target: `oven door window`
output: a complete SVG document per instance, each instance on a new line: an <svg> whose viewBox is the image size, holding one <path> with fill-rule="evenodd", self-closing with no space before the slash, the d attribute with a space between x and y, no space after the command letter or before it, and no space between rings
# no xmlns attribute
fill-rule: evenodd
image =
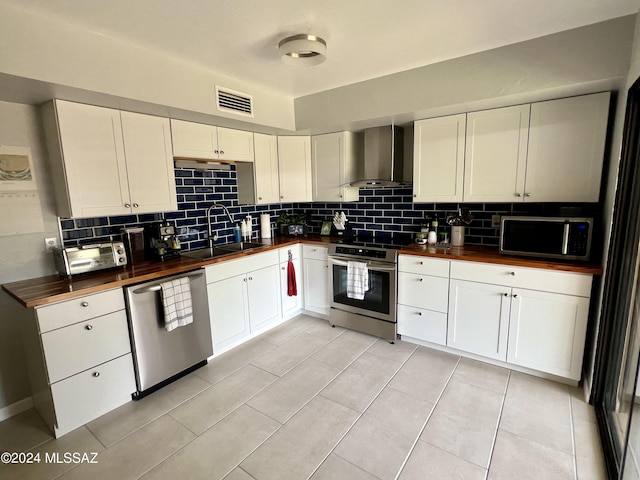
<svg viewBox="0 0 640 480"><path fill-rule="evenodd" d="M360 309L389 315L391 311L390 299L391 283L391 272L379 271L370 268L368 271L369 277L369 289L365 294L364 299L360 300L347 297L347 266L333 264L332 280L333 278L332 299L334 304L356 307Z"/></svg>

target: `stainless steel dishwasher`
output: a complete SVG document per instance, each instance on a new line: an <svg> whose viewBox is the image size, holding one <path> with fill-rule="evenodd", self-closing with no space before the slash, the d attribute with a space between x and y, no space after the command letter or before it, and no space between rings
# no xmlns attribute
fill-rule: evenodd
<svg viewBox="0 0 640 480"><path fill-rule="evenodd" d="M132 397L140 398L154 391L181 376L206 364L207 358L213 355L212 338L209 318L206 283L204 270L200 269L182 274L163 278L155 281L125 287L125 296L128 308L129 324L137 387L137 391ZM165 329L161 290L161 283L180 278L189 278L193 311L193 323L179 327L169 332Z"/></svg>

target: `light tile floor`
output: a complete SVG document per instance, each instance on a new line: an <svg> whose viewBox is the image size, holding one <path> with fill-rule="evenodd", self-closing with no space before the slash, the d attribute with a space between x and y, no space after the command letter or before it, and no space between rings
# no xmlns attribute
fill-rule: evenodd
<svg viewBox="0 0 640 480"><path fill-rule="evenodd" d="M210 364L137 402L131 402L55 441L33 409L0 423L0 451L40 453L41 463L24 465L0 465L0 479L191 479L263 480L312 479L384 480L389 479L587 480L606 479L593 408L584 402L579 389L400 341L393 345L368 335L329 326L327 322L302 315L214 359ZM65 464L63 453L97 453L97 464ZM60 452L60 463L43 462L53 452Z"/></svg>

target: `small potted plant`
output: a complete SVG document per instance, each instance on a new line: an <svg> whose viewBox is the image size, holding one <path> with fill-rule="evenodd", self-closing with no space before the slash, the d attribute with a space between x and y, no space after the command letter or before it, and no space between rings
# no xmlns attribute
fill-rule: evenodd
<svg viewBox="0 0 640 480"><path fill-rule="evenodd" d="M300 235L308 233L308 219L306 214L292 214L290 215L283 211L276 220L276 224L278 225L278 231L283 235Z"/></svg>

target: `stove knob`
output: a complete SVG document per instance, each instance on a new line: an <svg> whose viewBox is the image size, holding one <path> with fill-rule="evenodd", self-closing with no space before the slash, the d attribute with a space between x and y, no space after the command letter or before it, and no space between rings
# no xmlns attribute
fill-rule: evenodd
<svg viewBox="0 0 640 480"><path fill-rule="evenodd" d="M123 263L125 262L125 258L123 257L119 257L118 260L119 263Z"/></svg>
<svg viewBox="0 0 640 480"><path fill-rule="evenodd" d="M121 255L125 252L120 248L119 247L116 251L116 253L119 255Z"/></svg>

